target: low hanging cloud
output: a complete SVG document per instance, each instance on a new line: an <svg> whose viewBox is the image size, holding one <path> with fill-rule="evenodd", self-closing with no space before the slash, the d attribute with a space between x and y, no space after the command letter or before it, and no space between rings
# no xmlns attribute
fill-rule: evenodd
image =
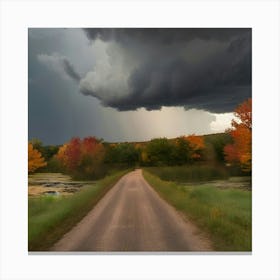
<svg viewBox="0 0 280 280"><path fill-rule="evenodd" d="M109 106L120 111L135 110L142 107L148 110L157 110L164 106L182 106L187 109L194 108L217 113L232 111L240 102L251 96L251 29L214 29L201 28L197 29L85 29L86 36L93 42L94 49L101 41L105 50L101 62L96 64L94 69L83 78L80 83L80 92L98 98L104 106Z"/></svg>
<svg viewBox="0 0 280 280"><path fill-rule="evenodd" d="M64 78L70 78L77 82L79 82L81 78L79 74L77 72L74 67L69 61L67 58L58 54L55 53L51 55L43 54L36 55L38 56L37 57L38 61L44 64L52 70L53 70L59 74Z"/></svg>

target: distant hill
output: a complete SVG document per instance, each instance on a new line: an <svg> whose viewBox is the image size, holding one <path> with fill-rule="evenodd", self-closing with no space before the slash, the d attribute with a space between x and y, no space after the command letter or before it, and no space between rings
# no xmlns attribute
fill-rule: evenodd
<svg viewBox="0 0 280 280"><path fill-rule="evenodd" d="M227 140L231 138L230 137L228 134L228 133L223 132L221 133L215 133L211 134L199 135L195 134L198 136L203 136L205 140L205 141L210 142L225 139L223 140ZM149 140L143 141L119 141L114 142L104 141L104 143L109 144L117 144L124 143L139 144L141 145L146 144L152 140L152 139L159 138L167 138L165 137L154 137ZM172 140L171 141L176 139L181 136L177 136L179 137L172 138L168 138L168 140ZM186 135L187 136L191 134Z"/></svg>

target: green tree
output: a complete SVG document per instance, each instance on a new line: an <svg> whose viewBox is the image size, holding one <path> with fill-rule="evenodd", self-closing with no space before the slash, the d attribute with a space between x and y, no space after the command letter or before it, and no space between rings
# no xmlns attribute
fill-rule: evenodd
<svg viewBox="0 0 280 280"><path fill-rule="evenodd" d="M187 137L182 136L180 137L178 137L174 142L171 156L172 156L171 160L172 164L177 165L182 165L190 162L191 158L191 149L189 143L186 138Z"/></svg>
<svg viewBox="0 0 280 280"><path fill-rule="evenodd" d="M155 138L157 139L153 139L147 144L146 148L146 152L148 160L149 163L153 165L170 165L172 158L173 146L167 138Z"/></svg>
<svg viewBox="0 0 280 280"><path fill-rule="evenodd" d="M106 157L106 163L113 163L111 164L119 163L125 165L132 166L139 162L139 156L140 158L139 150L131 143L121 143L119 144L112 144L107 148Z"/></svg>
<svg viewBox="0 0 280 280"><path fill-rule="evenodd" d="M30 142L36 150L38 150L42 155L45 159L47 161L49 161L58 151L60 146L58 145L43 145L42 141L41 140L37 138L34 138L30 140Z"/></svg>

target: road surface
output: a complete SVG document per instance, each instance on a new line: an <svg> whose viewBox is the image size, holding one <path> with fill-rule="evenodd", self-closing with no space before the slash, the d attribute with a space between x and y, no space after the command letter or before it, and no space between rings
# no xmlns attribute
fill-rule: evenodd
<svg viewBox="0 0 280 280"><path fill-rule="evenodd" d="M142 251L146 252L157 251L209 251L211 248L209 241L203 237L196 227L184 218L171 206L164 201L152 188L145 180L140 169L127 174L119 180L116 184L82 220L71 230L62 237L51 249L51 251L117 251L121 252L126 251Z"/></svg>

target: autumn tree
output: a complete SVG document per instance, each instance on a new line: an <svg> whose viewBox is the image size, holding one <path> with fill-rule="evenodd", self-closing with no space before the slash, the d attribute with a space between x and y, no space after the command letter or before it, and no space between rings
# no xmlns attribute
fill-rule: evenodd
<svg viewBox="0 0 280 280"><path fill-rule="evenodd" d="M188 136L187 135L186 139L189 143L190 149L190 156L193 160L197 160L202 158L202 152L205 148L205 145L204 140L202 136L198 136L193 134Z"/></svg>
<svg viewBox="0 0 280 280"><path fill-rule="evenodd" d="M141 149L140 154L140 161L142 165L147 165L149 164L149 160L148 155L145 149L143 149L145 148Z"/></svg>
<svg viewBox="0 0 280 280"><path fill-rule="evenodd" d="M66 156L66 152L68 144L69 143L66 143L62 145L59 149L56 155L55 156L58 161L59 161L61 166L66 169L68 164L67 165L68 157Z"/></svg>
<svg viewBox="0 0 280 280"><path fill-rule="evenodd" d="M82 140L81 145L81 153L80 158L81 156L79 167L83 173L86 177L99 177L104 174L102 173L104 172L103 168L103 164L105 153L105 149L103 144L98 140L94 137L87 137Z"/></svg>
<svg viewBox="0 0 280 280"><path fill-rule="evenodd" d="M235 110L234 114L237 120L232 120L232 128L228 131L233 139L233 143L226 145L224 149L225 157L226 161L233 164L239 164L242 170L247 172L251 172L252 160L252 151L251 153L252 145L252 99L250 98L238 106Z"/></svg>
<svg viewBox="0 0 280 280"><path fill-rule="evenodd" d="M103 173L102 167L104 159L105 150L103 144L98 140L94 137L87 137L82 140L79 138L72 138L71 141L61 146L56 156L59 161L66 171L75 177L81 177L92 178L101 176L102 171Z"/></svg>
<svg viewBox="0 0 280 280"><path fill-rule="evenodd" d="M47 164L41 154L37 149L36 150L30 142L28 145L28 173L34 172L36 170L41 167L43 167L47 165Z"/></svg>
<svg viewBox="0 0 280 280"><path fill-rule="evenodd" d="M61 163L66 170L70 172L74 172L77 171L79 165L81 160L81 140L78 138L72 138L69 143L66 143L62 146L60 148L57 154L57 158Z"/></svg>
<svg viewBox="0 0 280 280"><path fill-rule="evenodd" d="M57 154L59 147L58 145L43 145L42 141L36 138L34 138L29 141L32 144L34 149L38 150L47 162L56 154Z"/></svg>

